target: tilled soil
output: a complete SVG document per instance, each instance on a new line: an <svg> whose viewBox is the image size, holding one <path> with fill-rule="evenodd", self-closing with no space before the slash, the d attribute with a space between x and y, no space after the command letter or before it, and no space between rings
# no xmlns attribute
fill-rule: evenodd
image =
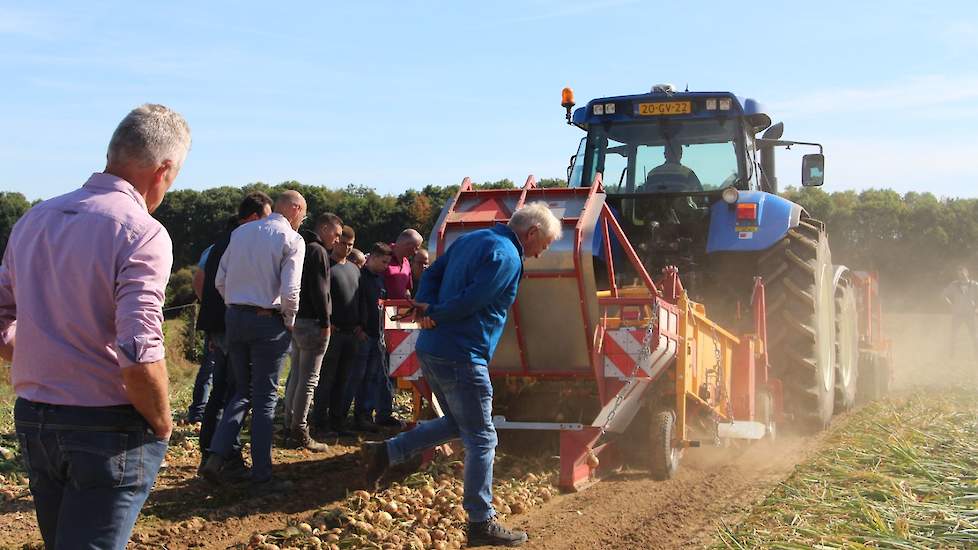
<svg viewBox="0 0 978 550"><path fill-rule="evenodd" d="M683 459L676 479L658 483L639 471L627 471L594 484L582 492L559 496L529 513L508 518L507 523L529 530L531 549L558 549L693 548L711 543L718 522L737 523L757 500L762 498L817 444L817 440L782 440L774 444L759 443L744 450L726 449L691 449ZM197 455L173 451L141 515L132 538L130 548L226 548L247 542L252 532L266 532L282 528L290 521L306 520L317 509L343 499L347 492L362 488L357 440L337 442L327 453L314 455L305 451L274 450L277 474L296 483L292 494L276 497L256 497L249 494L245 486L213 487L195 477ZM25 487L17 500L3 503L0 509L0 547L19 547L26 543L40 543L30 499Z"/></svg>
<svg viewBox="0 0 978 550"><path fill-rule="evenodd" d="M329 452L314 454L307 451L274 449L273 454L276 475L293 482L295 486L289 494L270 497L250 494L246 484L215 487L195 476L200 455L193 451L186 452L177 444L171 444L166 467L161 470L154 488L141 513L130 542L130 548L227 548L247 541L253 532L266 532L284 527L290 519L305 520L315 510L344 498L348 492L364 488L359 459L359 442L350 438L332 443ZM0 503L0 548L19 548L26 544L40 544L32 500L26 486L19 486L16 499Z"/></svg>
<svg viewBox="0 0 978 550"><path fill-rule="evenodd" d="M698 548L712 544L718 523L736 524L749 512L753 504L762 499L814 449L820 438L808 439L783 439L773 444L760 443L741 451L726 449L699 449L687 451L675 479L659 482L651 479L641 472L626 472L592 485L580 493L565 495L508 523L526 530L530 536L529 549L665 549Z"/></svg>

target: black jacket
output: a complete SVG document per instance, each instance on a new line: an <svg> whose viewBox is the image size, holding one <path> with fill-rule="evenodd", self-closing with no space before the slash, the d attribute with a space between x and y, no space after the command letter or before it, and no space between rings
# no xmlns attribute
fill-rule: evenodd
<svg viewBox="0 0 978 550"><path fill-rule="evenodd" d="M299 307L297 313L297 318L315 319L321 327L329 327L332 309L329 253L320 239L313 231L304 230L300 232L306 243L306 247L302 270Z"/></svg>
<svg viewBox="0 0 978 550"><path fill-rule="evenodd" d="M201 304L197 321L197 329L211 333L223 333L225 329L225 315L226 307L223 299L217 290L215 284L216 275L221 259L229 244L231 236L230 230L218 239L214 244L208 256L204 269L204 280L202 292Z"/></svg>
<svg viewBox="0 0 978 550"><path fill-rule="evenodd" d="M375 338L379 337L381 328L381 318L380 301L386 298L383 274L374 274L365 265L361 270L359 286L360 297L363 309L362 326L367 335Z"/></svg>

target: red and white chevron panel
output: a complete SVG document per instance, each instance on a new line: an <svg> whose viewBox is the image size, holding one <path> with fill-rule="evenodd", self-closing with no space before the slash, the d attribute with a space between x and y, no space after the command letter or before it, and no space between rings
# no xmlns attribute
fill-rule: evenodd
<svg viewBox="0 0 978 550"><path fill-rule="evenodd" d="M421 329L386 329L385 338L389 355L388 372L391 377L403 378L407 380L415 380L421 377L420 363L415 352L415 345Z"/></svg>
<svg viewBox="0 0 978 550"><path fill-rule="evenodd" d="M636 370L636 365L642 358L643 342L648 331L644 328L629 327L615 330L609 330L605 333L604 346L605 377L627 380ZM637 368L653 380L675 359L678 347L677 331L678 327L678 316L673 312L665 308L659 308L659 324L652 336L650 352Z"/></svg>

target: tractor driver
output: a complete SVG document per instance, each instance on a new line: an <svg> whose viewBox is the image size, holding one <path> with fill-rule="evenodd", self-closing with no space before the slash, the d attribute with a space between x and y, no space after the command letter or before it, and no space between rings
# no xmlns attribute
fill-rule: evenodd
<svg viewBox="0 0 978 550"><path fill-rule="evenodd" d="M665 141L664 152L665 162L651 170L648 174L644 185L639 187L639 192L672 191L702 191L702 186L700 181L693 170L681 164L682 154L682 145L672 141Z"/></svg>

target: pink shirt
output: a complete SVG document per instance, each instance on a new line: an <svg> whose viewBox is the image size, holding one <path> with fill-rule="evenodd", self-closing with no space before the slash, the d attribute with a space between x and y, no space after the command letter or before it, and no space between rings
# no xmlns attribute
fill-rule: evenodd
<svg viewBox="0 0 978 550"><path fill-rule="evenodd" d="M148 213L144 200L128 182L111 174L96 173L78 190L35 205L14 225L0 271L0 335L6 343L16 330L12 379L17 396L36 402L83 406L106 406L130 403L123 386L121 368L164 359L162 304L172 262L172 243L164 227Z"/></svg>
<svg viewBox="0 0 978 550"><path fill-rule="evenodd" d="M387 299L403 299L407 298L407 291L413 287L412 281L410 263L410 259L405 257L398 263L393 255L391 261L384 275L384 282ZM395 245L391 244L392 248Z"/></svg>

